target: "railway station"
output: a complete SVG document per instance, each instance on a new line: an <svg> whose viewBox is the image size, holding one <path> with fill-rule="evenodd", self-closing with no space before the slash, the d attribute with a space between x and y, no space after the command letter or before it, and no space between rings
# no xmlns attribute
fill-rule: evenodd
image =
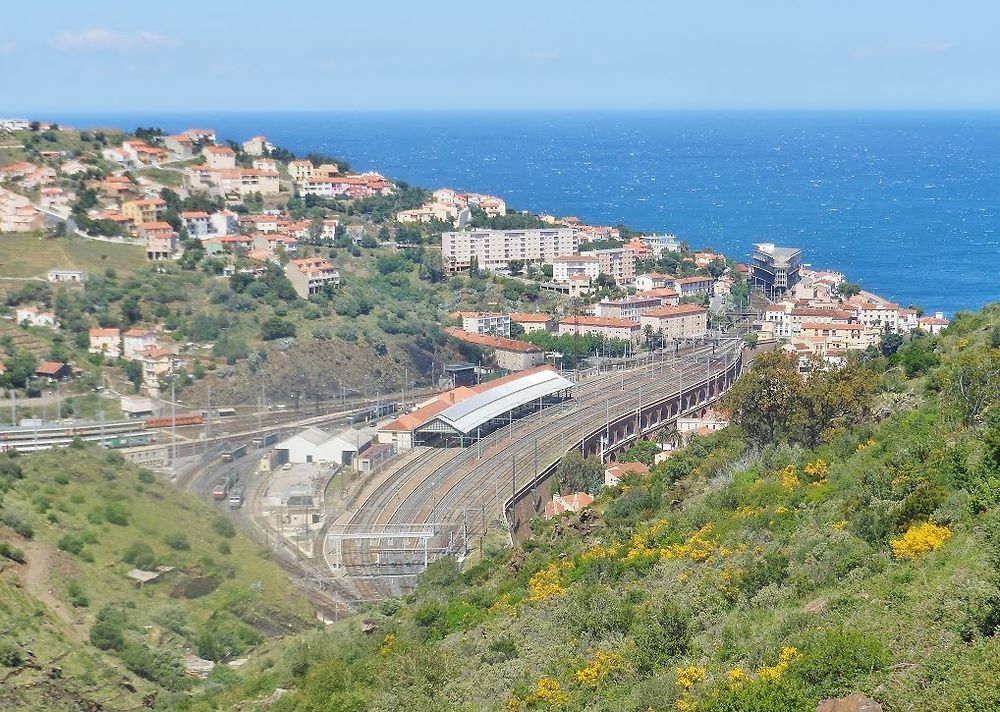
<svg viewBox="0 0 1000 712"><path fill-rule="evenodd" d="M573 382L560 375L556 369L546 365L513 374L475 386L463 386L444 393L422 404L416 409L383 426L378 433L378 442L393 445L397 451L404 451L419 446L464 447L521 418L568 399L572 396Z"/></svg>

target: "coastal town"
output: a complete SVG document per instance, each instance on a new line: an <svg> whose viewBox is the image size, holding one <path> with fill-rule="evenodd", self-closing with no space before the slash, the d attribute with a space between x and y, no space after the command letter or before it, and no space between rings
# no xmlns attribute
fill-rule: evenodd
<svg viewBox="0 0 1000 712"><path fill-rule="evenodd" d="M502 373L530 369L547 362L562 366L567 337L590 337L587 356L618 355L706 338L738 323L750 345L772 345L800 356L804 370L811 356L842 365L850 352L890 347L895 336L940 332L949 322L942 314L924 314L917 306L901 306L850 283L842 272L811 268L799 247L761 243L752 245L748 256L727 256L708 249L694 250L673 234L645 234L618 227L589 225L577 218L509 212L502 197L442 188L407 198L420 204L375 216L356 214L350 206L378 198L398 206L399 186L381 174L344 172L330 157L298 158L257 135L238 142L220 140L213 128L193 128L171 135L155 129L138 136L5 118L0 125L0 232L75 236L89 241L139 246L149 264L177 264L211 273L217 280L253 282L283 276L297 299L311 300L337 293L342 269L330 256L333 245L388 254L422 243L444 279L469 276L501 279L545 295L531 310L458 308L444 316L443 334L473 348L479 366ZM86 351L110 364L141 363L143 389L156 398L166 376L193 365L162 320L150 319L124 326L107 313L86 326ZM80 339L47 303L15 300L7 318L22 327ZM84 289L89 275L71 265L51 263L37 277L60 289ZM76 364L47 359L36 364L35 376L47 382L73 375ZM73 149L48 148L71 136ZM514 217L519 227L502 227Z"/></svg>

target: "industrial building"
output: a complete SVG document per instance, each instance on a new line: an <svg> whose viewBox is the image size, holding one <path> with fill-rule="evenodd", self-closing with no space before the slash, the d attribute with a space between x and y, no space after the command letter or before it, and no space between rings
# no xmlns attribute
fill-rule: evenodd
<svg viewBox="0 0 1000 712"><path fill-rule="evenodd" d="M371 435L365 431L349 428L339 433L330 433L315 427L310 427L281 441L275 447L279 462L296 464L324 462L343 465L352 465L356 454L370 443L372 439Z"/></svg>
<svg viewBox="0 0 1000 712"><path fill-rule="evenodd" d="M542 366L510 375L477 386L456 388L438 396L381 428L378 433L378 442L394 445L397 451L409 450L418 445L467 445L523 416L570 397L573 383L562 376L551 366Z"/></svg>

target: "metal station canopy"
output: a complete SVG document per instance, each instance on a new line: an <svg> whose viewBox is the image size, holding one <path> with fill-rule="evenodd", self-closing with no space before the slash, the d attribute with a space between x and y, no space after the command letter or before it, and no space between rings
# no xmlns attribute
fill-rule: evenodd
<svg viewBox="0 0 1000 712"><path fill-rule="evenodd" d="M427 425L442 424L458 433L470 434L482 425L511 411L540 399L572 388L574 383L552 370L544 369L498 385L464 400L438 413Z"/></svg>

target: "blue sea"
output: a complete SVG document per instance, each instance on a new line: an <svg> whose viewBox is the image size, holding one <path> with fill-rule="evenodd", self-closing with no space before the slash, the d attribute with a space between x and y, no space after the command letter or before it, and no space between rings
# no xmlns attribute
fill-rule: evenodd
<svg viewBox="0 0 1000 712"><path fill-rule="evenodd" d="M73 126L160 126L171 132L198 125L216 128L221 138L243 139L259 133L297 153L324 152L346 158L355 170L376 170L397 179L432 188L443 186L498 194L513 208L578 217L593 224L626 224L636 229L675 233L695 247L708 246L745 261L754 241L801 246L804 260L816 267L841 270L868 289L899 302L952 313L1000 299L1000 113L492 113L289 113L60 115L49 118Z"/></svg>

